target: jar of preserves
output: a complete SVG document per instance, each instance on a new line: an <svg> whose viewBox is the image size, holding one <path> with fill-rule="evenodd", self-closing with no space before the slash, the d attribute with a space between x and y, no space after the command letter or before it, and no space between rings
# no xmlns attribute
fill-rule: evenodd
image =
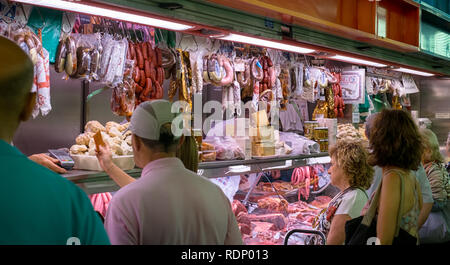
<svg viewBox="0 0 450 265"><path fill-rule="evenodd" d="M328 128L326 127L315 127L314 130L313 134L313 138L317 141L322 140L328 140Z"/></svg>
<svg viewBox="0 0 450 265"><path fill-rule="evenodd" d="M328 152L328 149L329 143L327 139L323 139L325 140L319 140L320 150L322 152Z"/></svg>
<svg viewBox="0 0 450 265"><path fill-rule="evenodd" d="M313 139L313 136L314 128L318 127L319 124L318 121L305 121L304 124L304 136L310 139Z"/></svg>

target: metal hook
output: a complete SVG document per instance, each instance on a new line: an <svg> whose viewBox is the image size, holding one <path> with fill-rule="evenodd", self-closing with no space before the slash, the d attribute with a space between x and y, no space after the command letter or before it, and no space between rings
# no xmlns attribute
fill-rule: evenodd
<svg viewBox="0 0 450 265"><path fill-rule="evenodd" d="M20 22L19 25L22 28L20 29L24 29L26 26L29 19L28 17L27 19L26 12L24 10L23 4L20 4L20 7L22 11L24 17L25 19L25 23L24 21L23 26ZM42 19L42 16L41 17Z"/></svg>
<svg viewBox="0 0 450 265"><path fill-rule="evenodd" d="M180 44L181 46L181 42L184 37L184 34L180 33L181 35L180 40L179 38L178 44L176 44L175 48L180 48L181 50Z"/></svg>
<svg viewBox="0 0 450 265"><path fill-rule="evenodd" d="M136 26L138 25L133 24L133 28L136 39L136 43L141 42L143 41L143 37L142 30L140 28L136 29ZM138 36L139 35L141 36Z"/></svg>
<svg viewBox="0 0 450 265"><path fill-rule="evenodd" d="M309 62L305 54L303 54L304 56L307 67L311 67L310 66Z"/></svg>
<svg viewBox="0 0 450 265"><path fill-rule="evenodd" d="M163 43L165 42L164 37L162 33L161 29L155 29L158 40L158 45L159 43Z"/></svg>
<svg viewBox="0 0 450 265"><path fill-rule="evenodd" d="M64 33L68 34L72 31L73 27L73 26L70 22L70 20L68 16L68 13L66 12L64 12L67 22L69 25L69 30L67 31L64 30L64 27L62 27Z"/></svg>
<svg viewBox="0 0 450 265"><path fill-rule="evenodd" d="M122 38L122 35L120 33L120 23L122 22L114 22L112 23L114 31L114 32L116 39L118 39Z"/></svg>
<svg viewBox="0 0 450 265"><path fill-rule="evenodd" d="M45 28L46 24L46 22L41 13L39 9L39 7L35 7L41 19L43 24L42 27L43 28ZM23 8L23 5L21 5L22 7L21 7L23 12L24 12ZM24 15L25 17L25 14Z"/></svg>
<svg viewBox="0 0 450 265"><path fill-rule="evenodd" d="M123 38L127 38L125 27L124 23L126 22L122 22L120 23L120 27L122 30L122 36Z"/></svg>
<svg viewBox="0 0 450 265"><path fill-rule="evenodd" d="M10 24L14 21L10 20L8 23L8 20L6 20L2 17L3 18L0 18L1 21L7 24Z"/></svg>
<svg viewBox="0 0 450 265"><path fill-rule="evenodd" d="M193 35L192 34L194 41L194 42L196 45L196 50L193 52L197 52L199 50L199 46L197 42L196 37Z"/></svg>
<svg viewBox="0 0 450 265"><path fill-rule="evenodd" d="M132 29L135 37L135 41L137 44L138 40L138 39L135 26L136 25L132 24Z"/></svg>
<svg viewBox="0 0 450 265"><path fill-rule="evenodd" d="M131 35L130 30L128 26L128 23L125 23L126 31L126 36L128 40L131 40Z"/></svg>
<svg viewBox="0 0 450 265"><path fill-rule="evenodd" d="M146 37L147 35L147 42L152 42L153 37L151 33L151 28L147 26L146 28L145 26Z"/></svg>

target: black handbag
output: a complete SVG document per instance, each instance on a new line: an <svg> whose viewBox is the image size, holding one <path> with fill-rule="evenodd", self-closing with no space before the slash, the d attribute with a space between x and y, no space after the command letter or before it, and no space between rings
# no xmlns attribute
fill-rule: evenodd
<svg viewBox="0 0 450 265"><path fill-rule="evenodd" d="M369 209L365 215L347 221L345 225L345 245L370 245L377 244L376 232L377 220L375 217L378 207L382 183L380 183L375 195L370 203ZM392 245L417 245L417 238L411 235L406 231L400 228L401 214L401 208L398 212L396 231ZM402 205L403 193L404 189L402 177L400 174L401 186L401 193L400 206Z"/></svg>

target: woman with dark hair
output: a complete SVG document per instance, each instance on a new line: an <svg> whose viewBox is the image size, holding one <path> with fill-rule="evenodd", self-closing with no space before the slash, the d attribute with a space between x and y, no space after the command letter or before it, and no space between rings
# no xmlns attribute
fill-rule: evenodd
<svg viewBox="0 0 450 265"><path fill-rule="evenodd" d="M382 180L378 189L381 189L380 199L377 211L378 215L377 220L377 236L381 244L392 244L397 230L401 229L407 232L414 238L418 239L418 223L419 215L422 205L422 201L420 187L412 171L419 169L423 147L420 134L416 125L409 114L402 110L387 110L385 109L374 118L369 140L371 152L369 162L374 166L376 165L382 168ZM397 219L399 215L400 220Z"/></svg>
<svg viewBox="0 0 450 265"><path fill-rule="evenodd" d="M105 227L112 244L130 244L137 245L148 244L173 245L177 244L186 245L221 244L242 244L242 238L228 199L220 188L207 179L198 175L185 167L195 166L195 163L183 163L176 155L180 139L172 133L172 122L176 116L171 112L171 103L166 100L154 100L142 103L136 109L132 115L129 128L132 133L132 144L136 165L143 169L140 179L135 180L112 163L111 154L108 147L101 146L97 156L102 167L121 188L113 197L109 206L105 220ZM194 162L197 160L191 157Z"/></svg>
<svg viewBox="0 0 450 265"><path fill-rule="evenodd" d="M434 202L430 184L425 171L422 165L420 165L418 170L414 171L416 178L419 183L421 191L422 199L422 207L419 216L419 222L418 220L419 229L426 222L428 217L430 213ZM367 192L369 196L372 196L378 187L382 179L382 169L376 165L374 168L375 172L374 173L373 183ZM366 118L365 129L366 138L370 139L370 133L372 129L375 118L379 113L375 113Z"/></svg>

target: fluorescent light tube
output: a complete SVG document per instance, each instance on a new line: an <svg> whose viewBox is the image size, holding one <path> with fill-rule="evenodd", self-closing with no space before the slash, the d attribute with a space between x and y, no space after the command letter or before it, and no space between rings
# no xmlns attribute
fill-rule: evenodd
<svg viewBox="0 0 450 265"><path fill-rule="evenodd" d="M145 16L132 14L128 13L100 7L83 4L78 2L70 1L54 0L50 1L40 0L12 0L15 2L19 2L24 4L28 4L51 8L81 13L96 16L100 16L118 20L124 21L167 29L177 31L181 31L193 28L193 26L177 23L165 20L158 19Z"/></svg>
<svg viewBox="0 0 450 265"><path fill-rule="evenodd" d="M328 58L333 59L347 62L359 64L372 66L377 67L386 67L387 65L382 64L374 62L356 58L344 56L338 55L336 55Z"/></svg>
<svg viewBox="0 0 450 265"><path fill-rule="evenodd" d="M219 39L230 41L245 43L253 45L267 47L277 49L294 52L297 53L309 53L314 52L314 50L292 45L280 43L279 42L271 41L253 37L243 36L245 35L234 34L230 34L228 35L223 37L219 37Z"/></svg>
<svg viewBox="0 0 450 265"><path fill-rule="evenodd" d="M418 75L425 76L430 77L428 76L433 76L435 75L430 73L418 71L406 68L398 68L396 69L391 69L393 70L402 72L407 73Z"/></svg>

